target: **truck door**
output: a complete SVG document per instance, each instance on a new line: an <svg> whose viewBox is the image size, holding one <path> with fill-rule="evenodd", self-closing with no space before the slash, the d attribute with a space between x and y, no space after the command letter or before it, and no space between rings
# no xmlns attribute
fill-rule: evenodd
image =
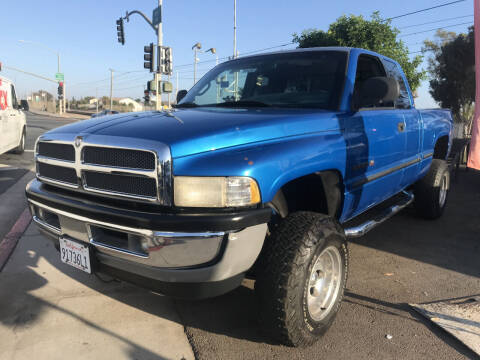
<svg viewBox="0 0 480 360"><path fill-rule="evenodd" d="M17 99L16 94L15 88L13 84L10 84L10 101L9 105L8 134L10 150L19 144L22 130L22 114L19 109L20 107Z"/></svg>
<svg viewBox="0 0 480 360"><path fill-rule="evenodd" d="M394 108L394 104L383 104L374 108L361 109L355 112L346 120L345 129L347 140L347 157L345 207L344 220L348 219L385 200L400 191L403 172L402 164L405 160L405 121L402 111L398 111ZM386 76L385 69L378 57L362 53L358 58L354 89L354 94L359 91L363 82L371 77Z"/></svg>
<svg viewBox="0 0 480 360"><path fill-rule="evenodd" d="M422 127L420 114L413 106L413 100L410 95L405 77L399 65L384 58L383 62L388 76L396 79L399 84L400 95L395 104L397 111L402 113L404 118L405 148L405 161L407 166L403 169L403 173L401 183L401 187L403 188L412 184L418 175L420 158L419 157L421 145L421 131Z"/></svg>

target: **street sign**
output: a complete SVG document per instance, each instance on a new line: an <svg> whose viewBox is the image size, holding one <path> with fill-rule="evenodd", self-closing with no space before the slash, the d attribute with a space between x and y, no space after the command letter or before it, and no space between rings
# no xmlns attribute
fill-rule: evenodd
<svg viewBox="0 0 480 360"><path fill-rule="evenodd" d="M153 25L156 26L162 22L161 13L161 7L159 6L153 10L152 21Z"/></svg>
<svg viewBox="0 0 480 360"><path fill-rule="evenodd" d="M56 73L55 76L56 80L59 81L64 81L64 74L62 73Z"/></svg>

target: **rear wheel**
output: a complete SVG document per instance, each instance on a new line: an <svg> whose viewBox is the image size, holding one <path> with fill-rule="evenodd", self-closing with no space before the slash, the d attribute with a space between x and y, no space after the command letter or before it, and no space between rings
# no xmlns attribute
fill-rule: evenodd
<svg viewBox="0 0 480 360"><path fill-rule="evenodd" d="M22 134L19 145L11 151L16 154L20 154L24 153L25 147L26 137L26 133L25 129L23 129Z"/></svg>
<svg viewBox="0 0 480 360"><path fill-rule="evenodd" d="M416 209L419 215L428 219L437 219L442 215L446 205L448 197L448 193L450 188L450 174L447 162L439 159L433 159L429 170L425 177L420 180L415 184L414 189L415 200L414 203Z"/></svg>
<svg viewBox="0 0 480 360"><path fill-rule="evenodd" d="M334 219L326 215L309 212L298 212L289 215L283 220L267 240L262 254L263 258L254 287L259 300L260 319L265 332L280 342L290 346L305 346L313 343L330 327L339 309L344 292L348 269L348 254L344 232Z"/></svg>

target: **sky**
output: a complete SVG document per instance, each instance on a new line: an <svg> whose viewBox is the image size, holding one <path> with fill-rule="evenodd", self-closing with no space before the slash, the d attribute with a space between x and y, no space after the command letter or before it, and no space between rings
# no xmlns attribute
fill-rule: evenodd
<svg viewBox="0 0 480 360"><path fill-rule="evenodd" d="M110 69L114 70L114 97L142 98L145 83L153 77L143 66L143 47L151 42L156 43L156 33L139 15L132 15L125 25L125 46L117 42L115 21L127 11L138 10L151 17L153 9L159 4L157 0L121 0L43 1L21 0L1 3L0 61L4 66L1 74L13 80L16 84L19 97L26 97L30 92L43 89L56 95L57 84L5 69L7 65L54 79L57 69L57 52L59 53L61 70L65 75L67 97L97 96L110 95ZM269 51L295 48L295 44L291 44L292 34L313 28L324 30L340 16L353 14L368 17L377 9L382 17L388 18L453 1L449 0L405 0L401 1L371 0L338 0L334 1L302 0L293 1L279 0L237 0L237 45L240 55L250 52L286 44ZM233 55L233 0L163 0L163 44L173 48L174 74L171 80L175 87L177 70L179 79L179 89L189 89L193 84L193 45L200 41L203 50L215 47L220 58ZM424 40L433 38L435 28L444 27L446 31L467 32L469 24L473 24L473 0L467 0L452 5L392 20L392 25L402 30L400 36L412 53L420 51ZM416 104L418 108L438 107L428 93L428 78L419 89ZM215 56L210 53L199 53L198 75L202 75L215 65ZM420 68L427 68L425 61Z"/></svg>

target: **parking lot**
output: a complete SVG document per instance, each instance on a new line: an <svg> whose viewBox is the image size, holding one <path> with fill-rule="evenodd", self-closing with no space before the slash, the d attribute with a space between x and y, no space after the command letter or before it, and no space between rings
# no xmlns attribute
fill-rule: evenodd
<svg viewBox="0 0 480 360"><path fill-rule="evenodd" d="M414 312L408 304L480 294L480 172L460 170L452 189L445 214L439 221L428 221L417 218L413 209L407 209L362 238L350 242L350 271L345 299L336 321L327 334L314 346L304 349L292 349L273 343L261 333L257 320L257 310L252 281L245 281L243 286L224 296L202 301L175 301L130 285L84 274L60 262L59 255L50 242L41 236L35 227L30 226L20 239L12 256L0 274L0 359L26 359L35 354L35 359L49 359L69 357L142 359L321 359L460 359L477 357L467 347ZM1 239L9 230L25 207L21 192L25 181L32 176L33 152L27 152L22 156L6 154L0 156L0 163L18 169L12 170L0 169L0 205L3 219L0 225ZM29 116L29 136L26 149L33 149L34 138L49 128L63 124L66 120Z"/></svg>

